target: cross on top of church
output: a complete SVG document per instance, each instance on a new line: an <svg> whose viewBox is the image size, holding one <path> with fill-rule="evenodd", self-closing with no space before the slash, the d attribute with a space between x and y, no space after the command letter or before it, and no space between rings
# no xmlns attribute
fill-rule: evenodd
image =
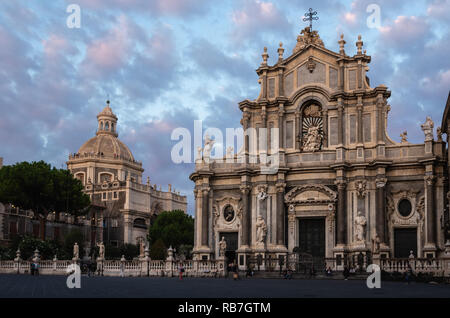
<svg viewBox="0 0 450 318"><path fill-rule="evenodd" d="M312 31L312 21L314 20L318 20L319 18L320 17L316 17L317 13L317 11L313 11L313 9L311 8L309 8L309 11L304 14L305 18L303 18L303 21L310 21L310 31Z"/></svg>

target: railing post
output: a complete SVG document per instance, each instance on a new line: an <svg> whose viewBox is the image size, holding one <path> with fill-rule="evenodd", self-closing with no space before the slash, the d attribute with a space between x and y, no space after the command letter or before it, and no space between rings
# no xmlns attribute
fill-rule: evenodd
<svg viewBox="0 0 450 318"><path fill-rule="evenodd" d="M55 253L53 260L53 272L56 273L57 269L57 264L58 258L57 260L57 256Z"/></svg>
<svg viewBox="0 0 450 318"><path fill-rule="evenodd" d="M165 266L166 275L169 277L173 277L173 263L174 259L173 254L173 250L171 246L170 246L168 250L168 255L166 259Z"/></svg>

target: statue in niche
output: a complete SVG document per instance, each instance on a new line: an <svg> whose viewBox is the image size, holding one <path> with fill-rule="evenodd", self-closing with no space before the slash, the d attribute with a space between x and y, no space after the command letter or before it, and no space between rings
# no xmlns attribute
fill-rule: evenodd
<svg viewBox="0 0 450 318"><path fill-rule="evenodd" d="M357 216L355 219L355 238L357 242L364 242L365 240L365 230L367 222L367 220L366 218L361 211L359 211Z"/></svg>
<svg viewBox="0 0 450 318"><path fill-rule="evenodd" d="M379 253L380 247L380 239L378 235L379 234L375 234L373 238L372 239L372 250L374 254Z"/></svg>
<svg viewBox="0 0 450 318"><path fill-rule="evenodd" d="M320 133L319 132L319 126L310 126L306 135L306 137L303 144L303 151L308 152L313 152L319 150L322 142L322 137Z"/></svg>
<svg viewBox="0 0 450 318"><path fill-rule="evenodd" d="M256 229L256 239L257 243L264 244L267 232L267 226L265 222L263 217L260 214L257 218L256 225L255 223Z"/></svg>

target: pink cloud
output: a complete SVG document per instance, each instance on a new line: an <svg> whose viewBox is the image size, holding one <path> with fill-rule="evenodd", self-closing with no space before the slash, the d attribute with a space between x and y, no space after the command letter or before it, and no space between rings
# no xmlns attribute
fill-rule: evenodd
<svg viewBox="0 0 450 318"><path fill-rule="evenodd" d="M387 42L391 45L397 46L402 46L418 42L418 39L424 39L424 37L428 32L429 28L427 23L423 18L414 16L398 16L391 25L379 27L379 31L380 29L382 39Z"/></svg>
<svg viewBox="0 0 450 318"><path fill-rule="evenodd" d="M448 18L450 14L450 0L435 0L428 6L427 11L427 15L431 17L438 18L444 18L448 19Z"/></svg>

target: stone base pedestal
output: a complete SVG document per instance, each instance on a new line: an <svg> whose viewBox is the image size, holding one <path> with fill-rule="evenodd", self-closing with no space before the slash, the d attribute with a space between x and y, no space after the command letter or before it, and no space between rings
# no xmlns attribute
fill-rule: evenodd
<svg viewBox="0 0 450 318"><path fill-rule="evenodd" d="M425 244L424 248L423 249L423 257L426 258L436 258L436 248L435 244Z"/></svg>

